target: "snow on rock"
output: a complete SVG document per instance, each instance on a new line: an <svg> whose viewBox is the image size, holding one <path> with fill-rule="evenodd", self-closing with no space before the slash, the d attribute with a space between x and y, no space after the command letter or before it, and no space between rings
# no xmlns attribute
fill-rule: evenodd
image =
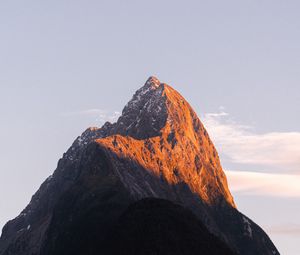
<svg viewBox="0 0 300 255"><path fill-rule="evenodd" d="M129 109L135 108L139 108L141 101L143 104L146 95L157 89L161 84L159 80L155 77L151 76L147 81L144 86L135 92L132 99L128 102L126 106L124 107L123 114Z"/></svg>
<svg viewBox="0 0 300 255"><path fill-rule="evenodd" d="M120 117L116 124L114 131L115 134L128 135L133 137L137 139L142 139L146 137L151 137L159 135L159 131L165 124L167 116L164 92L165 86L158 79L154 77L150 77L147 81L143 87L136 91L133 97L127 104L124 108Z"/></svg>
<svg viewBox="0 0 300 255"><path fill-rule="evenodd" d="M252 231L251 224L249 220L249 219L244 216L243 217L244 227L245 231L245 235L247 235L252 238Z"/></svg>

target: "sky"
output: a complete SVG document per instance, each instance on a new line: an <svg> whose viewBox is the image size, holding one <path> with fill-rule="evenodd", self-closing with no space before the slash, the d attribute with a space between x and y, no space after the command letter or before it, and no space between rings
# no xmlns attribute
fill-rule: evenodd
<svg viewBox="0 0 300 255"><path fill-rule="evenodd" d="M26 205L41 183L54 171L58 160L71 144L74 139L90 126L100 126L107 120L114 121L133 94L151 74L171 85L189 101L205 125L217 148L238 208L265 229L282 254L299 255L300 251L297 242L300 238L300 75L300 1L259 0L197 1L151 1L77 0L29 1L11 0L0 2L0 116L0 226L17 215Z"/></svg>

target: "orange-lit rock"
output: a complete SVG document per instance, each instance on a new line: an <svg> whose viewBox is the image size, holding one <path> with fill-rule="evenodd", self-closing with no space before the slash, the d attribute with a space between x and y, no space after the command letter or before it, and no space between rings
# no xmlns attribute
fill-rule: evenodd
<svg viewBox="0 0 300 255"><path fill-rule="evenodd" d="M192 192L196 193L200 196L202 200L210 204L218 203L224 198L231 206L236 207L227 185L226 177L221 167L217 152L204 127L191 107L188 103L179 93L169 86L165 84L161 84L154 89L159 89L163 91L159 95L165 104L167 119L164 127L160 130L160 134L156 136L142 139L136 139L130 136L116 135L112 135L105 138L98 139L96 142L120 156L135 161L157 177L162 177L166 179L168 183L172 185L184 182L188 185Z"/></svg>

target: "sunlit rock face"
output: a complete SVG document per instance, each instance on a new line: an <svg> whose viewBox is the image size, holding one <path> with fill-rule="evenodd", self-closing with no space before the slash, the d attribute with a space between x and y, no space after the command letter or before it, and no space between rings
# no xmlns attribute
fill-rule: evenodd
<svg viewBox="0 0 300 255"><path fill-rule="evenodd" d="M134 161L145 169L150 173L158 178L164 179L169 185L176 185L185 183L192 192L198 194L202 201L212 205L224 202L235 208L233 200L228 188L226 178L220 164L218 154L205 129L196 114L188 103L179 93L169 86L160 82L155 78L151 77L141 89L137 91L133 98L126 106L123 111L123 115L119 118L114 131L115 135L96 140L98 144L111 151L119 157L128 159ZM130 171L121 171L120 175L131 192L138 197L143 197L151 191L153 196L159 196L156 192L157 186L149 186L149 190L145 191L142 187L137 188L138 185L144 186L143 182L134 181L134 183L131 182Z"/></svg>
<svg viewBox="0 0 300 255"><path fill-rule="evenodd" d="M76 254L85 247L94 247L93 251L99 251L111 230L128 206L142 199L151 197L169 200L193 212L208 230L229 246L232 251L245 255L260 254L279 254L272 242L259 226L238 211L228 188L226 177L222 169L217 152L207 132L188 102L173 88L154 77L150 77L123 109L122 114L116 123L106 123L100 128L89 128L77 139L59 161L58 166L52 176L47 179L33 197L30 203L19 216L5 225L0 241L0 255L18 254L19 255ZM54 248L59 246L64 248L59 252ZM84 254L95 254L86 250Z"/></svg>

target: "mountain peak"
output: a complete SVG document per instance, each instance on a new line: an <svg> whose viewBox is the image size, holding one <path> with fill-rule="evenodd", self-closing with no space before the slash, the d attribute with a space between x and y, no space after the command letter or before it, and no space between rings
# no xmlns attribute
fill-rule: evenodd
<svg viewBox="0 0 300 255"><path fill-rule="evenodd" d="M114 135L97 140L99 144L120 156L122 158L129 158L137 162L154 175L165 180L171 185L178 185L181 183L186 183L191 191L208 204L214 205L218 204L227 203L235 208L235 204L228 188L226 177L222 169L217 152L204 127L197 115L189 104L180 93L167 84L161 83L154 77L150 77L144 86L135 93L133 97L125 107L115 126ZM131 192L143 197L144 193L131 190ZM151 187L154 193L159 193L155 187ZM135 185L127 185L130 190ZM156 83L156 87L151 86ZM126 175L121 178L126 179ZM143 190L142 186L139 190Z"/></svg>
<svg viewBox="0 0 300 255"><path fill-rule="evenodd" d="M135 103L141 99L142 96L143 98L145 94L146 95L155 91L159 88L161 88L162 83L154 76L150 76L142 87L136 91L132 99L133 100L130 100L128 104L131 103Z"/></svg>
<svg viewBox="0 0 300 255"><path fill-rule="evenodd" d="M158 136L160 134L160 130L164 127L167 119L166 98L164 94L164 87L162 83L155 77L151 76L141 88L136 91L131 100L127 103L122 112L122 114L118 120L115 127L115 133L133 137L137 139L144 139L148 137Z"/></svg>
<svg viewBox="0 0 300 255"><path fill-rule="evenodd" d="M146 85L151 85L151 86L156 88L160 86L161 83L158 78L154 76L150 76L147 80L145 84Z"/></svg>

